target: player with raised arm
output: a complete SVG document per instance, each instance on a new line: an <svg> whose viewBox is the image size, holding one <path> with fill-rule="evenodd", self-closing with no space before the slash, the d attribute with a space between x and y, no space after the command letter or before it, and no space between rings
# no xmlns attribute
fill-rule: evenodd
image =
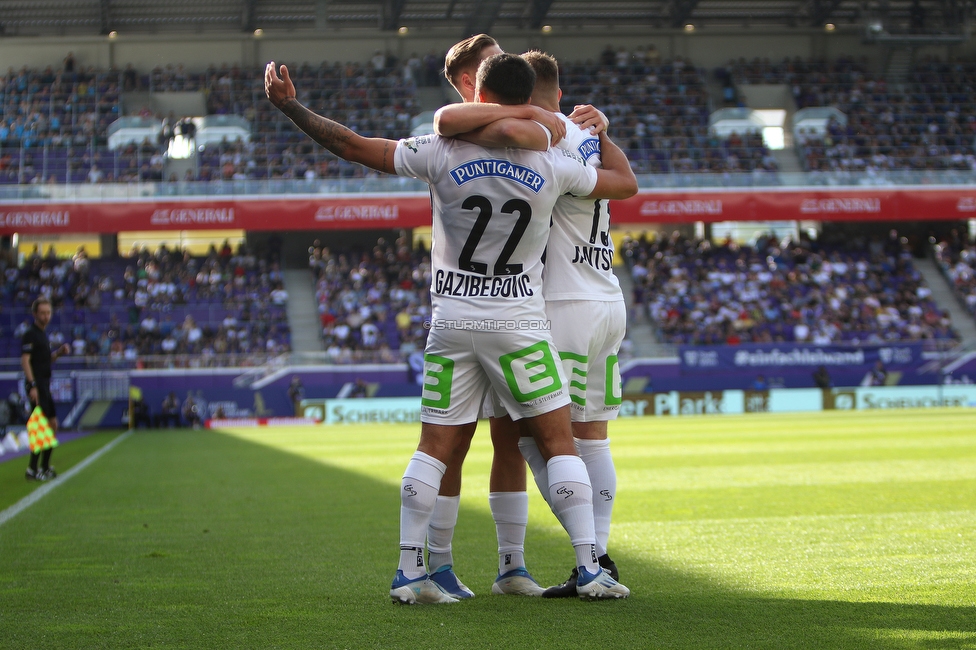
<svg viewBox="0 0 976 650"><path fill-rule="evenodd" d="M609 447L607 422L617 416L621 400L617 353L626 330L626 311L623 296L612 270L613 246L609 236L609 212L606 200L584 200L564 195L555 205L544 274L544 294L553 337L569 382L575 447L586 464L594 495L594 511L597 548L601 565L617 578L617 569L607 552L611 515L616 493L616 474ZM606 117L591 107L578 106L570 118L562 117L570 128L558 146L577 152L596 168L601 166L601 139L595 134L606 130ZM533 50L523 55L538 75L531 103L557 113L560 97L557 61L547 54ZM449 107L442 110L436 125L442 134L457 135L461 129L481 129L492 114L486 112L478 116ZM522 437L518 443L543 494L548 500L546 467L531 437ZM505 415L491 418L492 439L498 449L512 446L505 443L520 437L519 425ZM575 596L576 568L567 582L544 591L543 597ZM585 329L576 326L582 319L593 324ZM583 123L578 129L571 118Z"/></svg>
<svg viewBox="0 0 976 650"><path fill-rule="evenodd" d="M583 598L621 598L630 592L602 570L597 561L592 515L592 497L585 468L573 447L564 377L546 329L541 287L541 258L548 236L549 214L559 194L626 198L636 192L636 180L626 161L605 157L603 171L586 166L579 156L563 151L495 150L432 135L397 142L361 136L299 104L285 66L279 76L273 61L266 69L266 92L273 103L308 135L340 157L378 169L424 179L431 185L433 210L432 263L432 328L426 348L421 440L401 482L401 550L399 567L390 592L395 602L456 602L428 578L422 550L445 464L474 429L484 396L491 385L514 419L524 419L547 463L552 503L571 538L579 567L578 594ZM477 76L478 100L510 104L526 103L534 84L534 72L519 56L500 54L485 60Z"/></svg>

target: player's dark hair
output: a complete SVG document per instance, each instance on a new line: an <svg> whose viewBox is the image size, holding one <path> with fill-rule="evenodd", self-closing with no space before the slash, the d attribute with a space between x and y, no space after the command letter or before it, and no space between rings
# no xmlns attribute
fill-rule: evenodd
<svg viewBox="0 0 976 650"><path fill-rule="evenodd" d="M40 306L44 304L51 305L51 301L47 297L41 296L34 300L31 307L31 313L36 315Z"/></svg>
<svg viewBox="0 0 976 650"><path fill-rule="evenodd" d="M530 64L536 75L536 82L535 86L537 91L554 92L558 92L559 84L559 75L558 64L555 58L547 53L537 50L531 50L520 55Z"/></svg>
<svg viewBox="0 0 976 650"><path fill-rule="evenodd" d="M475 66L480 63L481 53L486 47L497 46L495 39L485 34L478 34L463 40L451 47L447 53L445 59L444 75L455 88L461 82L459 77L462 69Z"/></svg>
<svg viewBox="0 0 976 650"><path fill-rule="evenodd" d="M482 62L477 72L477 87L491 92L495 96L499 103L512 105L528 103L535 85L536 75L532 68L521 56L505 53L490 56Z"/></svg>

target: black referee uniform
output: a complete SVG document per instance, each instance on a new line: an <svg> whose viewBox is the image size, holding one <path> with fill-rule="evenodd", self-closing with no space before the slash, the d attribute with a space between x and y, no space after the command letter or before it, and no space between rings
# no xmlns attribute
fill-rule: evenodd
<svg viewBox="0 0 976 650"><path fill-rule="evenodd" d="M52 372L52 353L47 333L34 322L22 338L22 355L29 355L29 364L32 372L33 382L28 381L25 386L28 396L32 387L37 389L37 403L32 402L31 407L40 406L49 423L55 421L56 417L55 404L50 391L50 384ZM50 460L52 449L48 449L38 453L31 453L29 463L28 478L38 478L50 472ZM38 474L38 460L41 460L41 473Z"/></svg>

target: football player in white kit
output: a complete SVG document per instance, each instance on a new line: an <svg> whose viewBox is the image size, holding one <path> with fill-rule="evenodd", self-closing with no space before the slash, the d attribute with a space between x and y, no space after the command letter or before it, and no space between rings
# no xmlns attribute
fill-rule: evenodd
<svg viewBox="0 0 976 650"><path fill-rule="evenodd" d="M592 106L577 106L568 119L555 109L548 107L531 112L532 106L506 106L474 102L474 80L478 66L483 59L502 51L494 39L483 33L459 42L447 52L444 75L462 98L464 105L451 105L435 114L435 130L440 129L439 120L448 115L455 133L460 137L479 144L539 148L530 138L537 135L529 119L540 121L552 131L554 143L571 131L575 139L588 141L590 149L599 140L587 129L596 125L595 133L607 127L606 117ZM496 528L498 544L498 575L492 587L492 593L533 596L552 595L552 591L541 588L525 567L524 542L528 517L528 497L526 491L526 474L517 433L509 416L498 420L492 419L493 457L489 485L489 505ZM474 593L458 579L453 566L452 541L460 504L461 468L469 446L463 444L451 459L441 484L427 536L430 578L456 598L474 597ZM608 565L613 576L617 569L604 552L599 561ZM609 513L601 512L595 519L609 522ZM608 498L601 495L600 510L606 510ZM493 411L488 401L483 415L491 416ZM547 480L544 473L536 477L537 483ZM588 450L587 458L593 463L594 451ZM593 164L592 151L586 151L589 162ZM558 93L558 78L553 91ZM609 273L615 287L617 280ZM605 209L606 199L600 203ZM571 590L575 596L575 582ZM532 460L537 461L537 451Z"/></svg>
<svg viewBox="0 0 976 650"><path fill-rule="evenodd" d="M585 200L565 195L556 202L544 270L544 295L554 341L568 379L575 446L586 464L593 491L597 550L600 564L616 578L618 570L607 552L611 515L616 492L616 475L609 447L607 421L617 417L621 400L617 353L626 331L626 310L623 296L612 270L613 246L609 236L609 212L606 200ZM531 103L558 114L560 95L557 64L553 57L534 50L523 55L538 74ZM595 129L581 128L560 114L567 124L567 133L557 146L576 152L596 168L601 166L600 138L593 133L604 130L607 123L602 115L586 124L598 123ZM491 119L490 107L485 107L480 115L450 107L440 110L437 130L444 135L460 135L459 131L479 127ZM520 434L519 425L504 414L504 408L488 405L491 427L495 449L511 448ZM522 437L518 443L544 496L548 502L546 465L531 437ZM541 594L545 597L576 596L577 571L575 567L568 581ZM591 324L585 328L577 326L581 321Z"/></svg>
<svg viewBox="0 0 976 650"><path fill-rule="evenodd" d="M475 80L480 63L489 56L503 52L496 41L488 35L479 34L460 41L449 50L445 58L444 74L463 100L468 117L484 121L484 115L491 115L491 121L471 136L476 143L488 146L511 146L534 149L548 149L548 143L539 140L539 129L531 120L539 121L552 132L554 142L566 135L565 123L551 112L529 105L491 105L475 103ZM489 506L496 525L499 554L499 574L492 587L492 593L502 594L541 595L544 591L524 566L524 541L528 516L525 464L517 444L504 437L497 439L493 436L493 454L489 485ZM475 595L455 574L452 542L460 504L461 470L469 445L459 446L447 465L427 534L428 566L432 580L455 598L469 598Z"/></svg>
<svg viewBox="0 0 976 650"><path fill-rule="evenodd" d="M565 380L548 332L542 296L541 259L548 236L549 214L560 194L625 198L636 193L636 181L625 157L604 155L604 170L596 171L573 152L493 149L431 135L399 141L363 137L301 106L285 65L279 74L273 61L266 68L266 92L271 102L314 140L340 157L383 171L422 178L431 185L434 220L432 242L432 327L426 350L421 439L401 481L400 564L390 592L394 602L457 602L428 577L423 554L426 534L446 462L473 432L485 396L490 386L513 419L523 419L547 463L551 501L574 546L578 567L578 595L585 599L626 597L630 591L601 569L597 560L592 514L592 495L585 466L573 448ZM536 75L520 56L500 54L488 58L477 72L478 101L516 104L528 102Z"/></svg>
<svg viewBox="0 0 976 650"><path fill-rule="evenodd" d="M505 105L474 103L474 81L480 61L502 51L497 42L488 35L478 34L455 44L446 54L444 74L465 103L442 108L434 117L436 131L443 116L450 116L451 126L459 137L484 146L510 146L540 150L537 127L529 120L541 121L553 134L553 144L566 135L568 123L561 114L529 105ZM491 426L493 454L489 485L489 506L495 524L498 544L498 574L491 593L533 596L542 596L546 590L539 586L525 566L524 543L528 517L528 502L525 466L516 436L511 436L511 420L505 417L506 426ZM441 484L427 536L428 566L432 580L456 598L470 598L475 594L455 575L452 542L460 505L461 468L469 446L462 445L450 460ZM569 118L583 129L596 124L604 128L606 117L591 106L577 106ZM486 405L485 416L492 414L491 405Z"/></svg>

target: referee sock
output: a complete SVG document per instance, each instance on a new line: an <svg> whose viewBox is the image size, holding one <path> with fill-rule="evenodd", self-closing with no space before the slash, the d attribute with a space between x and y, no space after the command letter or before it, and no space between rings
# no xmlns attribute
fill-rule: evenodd
<svg viewBox="0 0 976 650"><path fill-rule="evenodd" d="M37 472L38 468L38 463L40 456L40 452L31 452L29 458L29 469L35 473Z"/></svg>
<svg viewBox="0 0 976 650"><path fill-rule="evenodd" d="M429 554L428 561L428 570L432 573L442 566L447 565L453 565L452 540L458 517L460 496L442 496L437 496L427 533L427 541Z"/></svg>
<svg viewBox="0 0 976 650"><path fill-rule="evenodd" d="M597 552L598 556L606 555L611 522L611 516L616 495L617 479L614 465L610 451L609 440L574 439L576 448L586 466L593 493L593 507Z"/></svg>
<svg viewBox="0 0 976 650"><path fill-rule="evenodd" d="M525 567L524 552L524 543L528 518L528 497L526 492L491 492L489 496L489 505L495 524L498 543L499 563L499 576L516 568Z"/></svg>
<svg viewBox="0 0 976 650"><path fill-rule="evenodd" d="M434 509L441 480L446 469L446 465L425 453L417 451L410 460L402 478L400 494L401 498L400 523L400 556L399 569L410 579L423 576L426 572L423 560L423 552L428 526Z"/></svg>
<svg viewBox="0 0 976 650"><path fill-rule="evenodd" d="M53 451L52 447L47 449L43 450L41 458L41 470L47 472L50 468L50 459Z"/></svg>
<svg viewBox="0 0 976 650"><path fill-rule="evenodd" d="M552 457L547 464L549 483L550 504L563 526L569 534L576 553L577 566L586 568L590 573L596 573L599 569L595 547L595 538L592 503L592 491L584 462L577 456L562 455Z"/></svg>

